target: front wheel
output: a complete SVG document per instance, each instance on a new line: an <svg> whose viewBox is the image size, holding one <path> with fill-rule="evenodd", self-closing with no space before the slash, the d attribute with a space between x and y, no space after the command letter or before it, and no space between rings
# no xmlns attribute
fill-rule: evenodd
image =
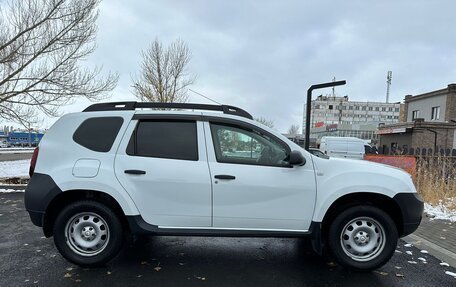
<svg viewBox="0 0 456 287"><path fill-rule="evenodd" d="M79 201L71 204L63 209L59 214L56 219L54 227L54 241L56 246L62 255L68 260L78 265L86 267L99 266L103 265L116 256L120 250L122 245L124 236L121 223L116 214L108 207L96 201Z"/></svg>
<svg viewBox="0 0 456 287"><path fill-rule="evenodd" d="M372 206L356 206L347 209L339 214L333 221L329 229L328 238L328 243L333 255L340 264L348 268L360 271L369 271L383 266L393 255L397 244L398 236L398 232L395 224L389 215L382 210Z"/></svg>

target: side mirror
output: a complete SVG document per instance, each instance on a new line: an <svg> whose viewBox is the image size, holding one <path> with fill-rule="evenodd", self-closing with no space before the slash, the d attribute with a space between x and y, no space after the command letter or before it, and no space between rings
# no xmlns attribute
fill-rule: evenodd
<svg viewBox="0 0 456 287"><path fill-rule="evenodd" d="M290 154L290 159L289 161L290 165L297 165L301 166L305 164L306 162L306 160L302 154L302 153L296 150L292 150Z"/></svg>

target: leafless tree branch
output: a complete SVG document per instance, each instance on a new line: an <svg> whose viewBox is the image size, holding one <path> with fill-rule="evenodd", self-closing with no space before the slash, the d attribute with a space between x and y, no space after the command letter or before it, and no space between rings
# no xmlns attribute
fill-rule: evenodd
<svg viewBox="0 0 456 287"><path fill-rule="evenodd" d="M118 79L118 75L109 73L105 78L100 77L101 67L96 67L92 69L81 67L79 63L95 50L95 38L97 30L96 21L98 17L98 6L101 0L25 0L17 1L11 0L0 5L0 117L4 119L18 122L22 124L36 120L40 111L49 116L57 116L59 107L70 103L78 97L83 97L93 101L105 98L108 92L114 88Z"/></svg>
<svg viewBox="0 0 456 287"><path fill-rule="evenodd" d="M142 59L141 68L141 72L138 78L132 80L135 94L141 101L160 102L186 102L188 97L187 94L187 87L193 84L197 78L193 75L190 75L187 71L187 67L191 58L191 54L187 45L180 39L174 42L166 48L156 39L147 50L141 52Z"/></svg>

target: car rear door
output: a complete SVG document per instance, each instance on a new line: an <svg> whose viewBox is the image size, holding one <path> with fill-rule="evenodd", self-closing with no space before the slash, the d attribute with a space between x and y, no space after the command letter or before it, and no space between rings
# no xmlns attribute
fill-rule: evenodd
<svg viewBox="0 0 456 287"><path fill-rule="evenodd" d="M126 132L115 159L115 171L118 179L134 201L142 217L147 223L163 227L211 227L212 206L211 197L211 184L207 160L206 149L202 123L195 120L182 118L178 119L167 116L163 118L157 115L136 115Z"/></svg>
<svg viewBox="0 0 456 287"><path fill-rule="evenodd" d="M286 162L291 148L284 142L266 131L244 122L233 123L215 120L204 124L208 151L208 159L213 185L213 228L242 229L268 231L305 231L309 228L313 214L316 192L315 176L311 156L303 150L303 154L307 161L304 166L291 166Z"/></svg>

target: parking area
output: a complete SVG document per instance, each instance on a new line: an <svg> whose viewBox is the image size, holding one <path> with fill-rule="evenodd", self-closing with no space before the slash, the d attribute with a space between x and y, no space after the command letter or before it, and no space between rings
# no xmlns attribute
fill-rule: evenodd
<svg viewBox="0 0 456 287"><path fill-rule="evenodd" d="M455 286L456 278L444 272L456 273L454 268L440 265L441 261L402 241L399 242L397 252L386 266L376 271L368 273L353 273L345 270L328 260L306 255L302 239L238 238L183 237L142 237L129 241L120 255L106 267L93 269L84 269L73 265L62 258L54 246L52 238L44 238L41 229L32 225L23 205L23 193L0 193L0 286L204 286Z"/></svg>

